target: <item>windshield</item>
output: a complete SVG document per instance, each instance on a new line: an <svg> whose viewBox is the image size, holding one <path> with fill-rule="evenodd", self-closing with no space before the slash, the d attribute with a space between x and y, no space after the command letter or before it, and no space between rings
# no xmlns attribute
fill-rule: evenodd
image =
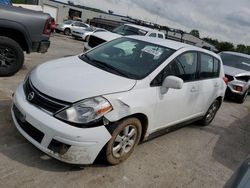
<svg viewBox="0 0 250 188"><path fill-rule="evenodd" d="M152 72L154 70L162 63L171 55L176 51L156 44L155 44L133 39L125 38L119 38L98 47L84 54L80 58L86 62L105 70L128 78L135 79L142 79Z"/></svg>
<svg viewBox="0 0 250 188"><path fill-rule="evenodd" d="M236 68L248 71L250 71L250 58L248 58L236 55L225 53L221 53L220 55L224 65L230 66Z"/></svg>
<svg viewBox="0 0 250 188"><path fill-rule="evenodd" d="M114 29L113 32L124 36L133 35L146 35L147 33L146 31L133 27L127 25L123 25L121 26L120 26Z"/></svg>

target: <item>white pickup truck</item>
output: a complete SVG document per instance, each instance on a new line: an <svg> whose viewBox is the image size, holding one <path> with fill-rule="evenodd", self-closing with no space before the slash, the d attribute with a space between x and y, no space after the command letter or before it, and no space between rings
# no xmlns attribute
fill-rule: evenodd
<svg viewBox="0 0 250 188"><path fill-rule="evenodd" d="M163 33L159 31L146 27L141 26L132 24L125 24L116 28L111 32L107 31L92 33L94 34L90 35L87 41L84 46L84 51L86 51L103 43L120 37L122 36L135 35L141 35L145 36L161 38L165 38Z"/></svg>

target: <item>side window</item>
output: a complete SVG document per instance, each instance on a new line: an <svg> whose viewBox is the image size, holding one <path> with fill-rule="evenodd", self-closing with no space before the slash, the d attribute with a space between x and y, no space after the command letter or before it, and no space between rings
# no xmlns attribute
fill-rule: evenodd
<svg viewBox="0 0 250 188"><path fill-rule="evenodd" d="M157 37L156 34L157 33L152 33L148 36L153 37Z"/></svg>
<svg viewBox="0 0 250 188"><path fill-rule="evenodd" d="M164 38L162 34L158 34L158 38Z"/></svg>
<svg viewBox="0 0 250 188"><path fill-rule="evenodd" d="M151 83L151 86L160 86L165 78L172 75L180 78L183 79L184 82L192 81L196 80L197 76L197 60L198 56L196 52L188 52L183 54L182 54L176 58L165 67L155 78Z"/></svg>
<svg viewBox="0 0 250 188"><path fill-rule="evenodd" d="M80 23L79 22L75 22L74 24L73 22L73 26L80 26Z"/></svg>
<svg viewBox="0 0 250 188"><path fill-rule="evenodd" d="M85 24L81 23L80 22L80 27L87 27Z"/></svg>
<svg viewBox="0 0 250 188"><path fill-rule="evenodd" d="M214 77L219 77L220 73L220 61L219 60L214 58Z"/></svg>
<svg viewBox="0 0 250 188"><path fill-rule="evenodd" d="M200 79L214 78L219 76L219 65L220 65L218 60L209 55L201 53L200 62Z"/></svg>

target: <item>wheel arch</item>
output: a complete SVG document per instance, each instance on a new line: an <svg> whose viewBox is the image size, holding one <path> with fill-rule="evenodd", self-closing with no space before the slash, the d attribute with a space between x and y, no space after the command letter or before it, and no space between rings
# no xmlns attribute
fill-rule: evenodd
<svg viewBox="0 0 250 188"><path fill-rule="evenodd" d="M21 25L17 23L5 20L5 22L0 21L1 26L0 31L0 36L2 36L10 38L15 41L22 47L23 51L25 51L28 53L29 53L31 49L31 45L32 45L30 40L29 39L29 34L28 34L26 29Z"/></svg>
<svg viewBox="0 0 250 188"><path fill-rule="evenodd" d="M118 120L118 122L128 118L137 118L141 123L142 127L142 131L140 141L144 141L145 139L146 134L148 129L148 118L145 114L141 113L134 113L136 114L132 114L122 118L123 119Z"/></svg>
<svg viewBox="0 0 250 188"><path fill-rule="evenodd" d="M215 99L219 101L219 106L220 104L219 108L221 106L223 101L223 97L221 96L220 96Z"/></svg>

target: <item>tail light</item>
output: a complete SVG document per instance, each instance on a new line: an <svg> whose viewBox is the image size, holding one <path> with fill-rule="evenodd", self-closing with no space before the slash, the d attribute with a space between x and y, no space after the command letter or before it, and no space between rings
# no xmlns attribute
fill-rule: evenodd
<svg viewBox="0 0 250 188"><path fill-rule="evenodd" d="M223 79L227 86L228 82L228 78L227 77L223 77Z"/></svg>
<svg viewBox="0 0 250 188"><path fill-rule="evenodd" d="M52 34L51 33L51 18L47 19L47 20L45 24L44 31L43 29L43 34L48 35Z"/></svg>

